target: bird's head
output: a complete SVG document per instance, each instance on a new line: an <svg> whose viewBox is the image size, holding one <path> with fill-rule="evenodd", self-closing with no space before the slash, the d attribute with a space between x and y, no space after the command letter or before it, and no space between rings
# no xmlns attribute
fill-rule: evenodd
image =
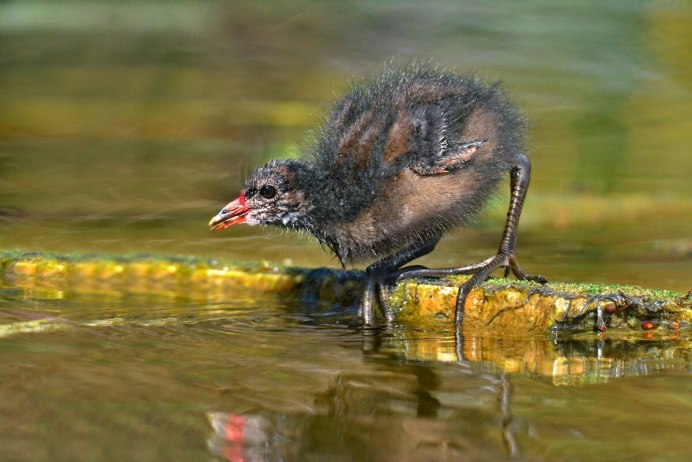
<svg viewBox="0 0 692 462"><path fill-rule="evenodd" d="M309 175L309 167L302 163L292 160L273 161L255 170L248 179L238 198L229 203L215 216L210 220L209 225L212 230L224 229L236 224L245 223L252 225L273 225L291 228L298 228L303 226L311 208L304 187L308 184L306 180Z"/></svg>

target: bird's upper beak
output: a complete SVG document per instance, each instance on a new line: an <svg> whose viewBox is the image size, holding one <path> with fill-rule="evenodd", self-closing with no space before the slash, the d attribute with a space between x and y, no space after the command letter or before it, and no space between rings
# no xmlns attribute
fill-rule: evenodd
<svg viewBox="0 0 692 462"><path fill-rule="evenodd" d="M219 213L210 220L209 225L212 230L220 230L245 221L247 215L252 209L246 205L244 193L241 192L240 196L235 200L226 205Z"/></svg>

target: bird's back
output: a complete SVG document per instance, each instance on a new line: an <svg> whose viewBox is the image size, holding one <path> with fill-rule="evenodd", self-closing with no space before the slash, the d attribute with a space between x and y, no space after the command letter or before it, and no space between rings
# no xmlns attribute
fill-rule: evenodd
<svg viewBox="0 0 692 462"><path fill-rule="evenodd" d="M461 76L419 65L399 71L389 70L375 81L355 86L334 108L318 136L314 151L314 162L325 181L320 184L320 196L312 199L324 218L324 232L343 259L355 261L385 254L412 241L426 239L430 233L439 233L466 220L478 211L508 168L511 155L521 150L522 121L495 85L488 85L475 76ZM475 142L473 149L466 147Z"/></svg>

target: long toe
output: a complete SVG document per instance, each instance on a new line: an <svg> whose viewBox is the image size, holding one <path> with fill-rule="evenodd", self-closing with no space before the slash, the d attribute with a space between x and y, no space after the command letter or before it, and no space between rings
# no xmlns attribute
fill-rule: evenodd
<svg viewBox="0 0 692 462"><path fill-rule="evenodd" d="M412 265L392 271L386 278L387 282L391 284L395 284L404 279L415 279L419 277L426 277L425 274L427 272L436 271L421 265Z"/></svg>
<svg viewBox="0 0 692 462"><path fill-rule="evenodd" d="M465 302L468 295L473 288L487 279L491 274L495 270L506 264L506 256L502 254L497 254L497 255L486 261L476 267L477 270L470 279L465 282L459 289L456 305L456 325L458 329L463 322Z"/></svg>
<svg viewBox="0 0 692 462"><path fill-rule="evenodd" d="M359 316L365 326L374 326L374 305L377 298L376 292L377 288L377 283L376 279L370 276L365 276L362 303L359 311L361 316Z"/></svg>
<svg viewBox="0 0 692 462"><path fill-rule="evenodd" d="M540 275L531 275L526 273L521 267L518 263L516 256L512 253L508 258L507 264L512 273L520 280L527 280L537 282L543 284L549 282L544 276Z"/></svg>
<svg viewBox="0 0 692 462"><path fill-rule="evenodd" d="M389 325L394 321L394 312L389 301L390 291L387 283L383 280L379 280L376 284L383 316L384 316L386 324Z"/></svg>
<svg viewBox="0 0 692 462"><path fill-rule="evenodd" d="M527 280L540 283L543 284L548 283L548 279L541 275L528 275L524 278Z"/></svg>

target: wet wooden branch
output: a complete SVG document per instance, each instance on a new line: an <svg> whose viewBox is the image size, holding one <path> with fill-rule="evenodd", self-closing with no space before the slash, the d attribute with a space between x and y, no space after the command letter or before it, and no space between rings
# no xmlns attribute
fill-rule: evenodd
<svg viewBox="0 0 692 462"><path fill-rule="evenodd" d="M358 302L361 289L361 273L320 268L314 269L283 267L266 263L254 263L188 258L80 256L66 256L17 252L0 252L0 277L13 286L27 290L61 293L77 292L140 293L157 293L203 299L232 299L237 288L276 293L286 297L298 297L310 302L349 306ZM545 285L522 281L491 279L472 291L465 305L465 327L504 332L547 331L631 331L672 332L689 326L692 319L692 295L630 286L585 284L550 283ZM452 327L457 288L466 278L457 277L443 280L403 281L391 291L390 300L398 321L418 327Z"/></svg>

